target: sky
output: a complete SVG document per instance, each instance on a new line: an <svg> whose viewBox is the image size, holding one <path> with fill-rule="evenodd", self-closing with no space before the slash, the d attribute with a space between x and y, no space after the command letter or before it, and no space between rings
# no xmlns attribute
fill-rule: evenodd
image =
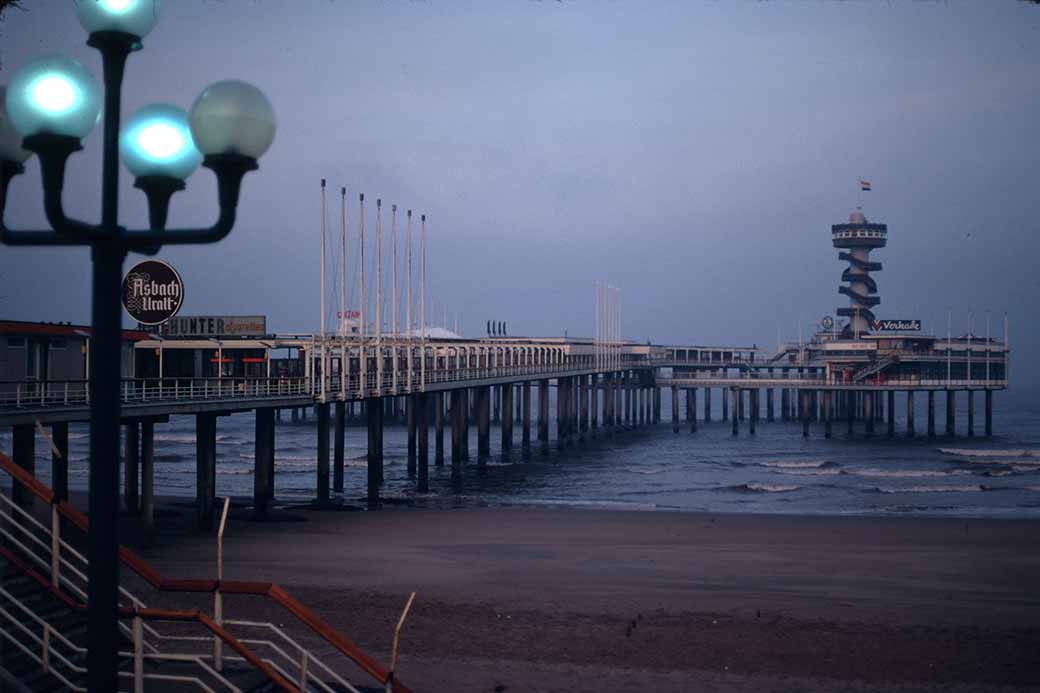
<svg viewBox="0 0 1040 693"><path fill-rule="evenodd" d="M1040 383L1038 314L1040 242L1035 168L1040 155L1040 6L1013 0L886 2L540 0L165 0L158 25L130 61L124 88L124 117L150 102L170 102L186 108L209 83L234 77L259 85L276 109L278 129L274 145L244 182L237 226L219 245L164 249L158 256L176 266L187 286L182 314L264 314L274 332L309 332L319 328L320 178L329 180L329 248L338 248L340 186L349 189L348 303L357 308L357 193L365 193L369 296L373 295L375 199L428 214L427 322L459 324L466 336L481 336L487 319L507 321L511 335L592 335L594 328L594 281L607 281L622 289L622 335L642 342L776 346L779 339L795 340L848 301L837 293L842 267L828 233L860 203L869 221L889 224L889 246L876 252L881 318L920 318L927 331L945 335L950 314L954 334L985 334L987 310L995 336L1009 314L1013 371L1024 382ZM0 319L90 322L88 250L0 248ZM26 10L8 9L0 26L0 85L20 65L41 54L62 53L101 73L68 0L31 0ZM92 221L100 215L100 127L69 164L64 203L69 214ZM200 168L172 203L169 226L208 224L218 212L213 174ZM6 221L12 228L45 228L37 165L33 159L11 186ZM130 227L146 223L145 200L124 168L121 181L121 221ZM337 309L338 256L330 249L329 311ZM384 250L389 252L389 217L384 215ZM872 182L873 191L859 193L860 178ZM389 254L383 272L389 294Z"/></svg>

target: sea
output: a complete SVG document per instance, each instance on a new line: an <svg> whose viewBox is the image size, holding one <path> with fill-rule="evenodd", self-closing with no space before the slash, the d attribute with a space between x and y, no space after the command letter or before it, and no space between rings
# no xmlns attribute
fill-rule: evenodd
<svg viewBox="0 0 1040 693"><path fill-rule="evenodd" d="M945 396L936 396L937 438L926 437L926 397L916 396L916 438L906 438L902 392L897 398L896 437L888 438L886 423L876 422L874 436L866 438L860 421L853 436L846 436L846 422L835 422L833 438L824 439L822 423L814 423L807 439L798 422L759 422L755 436L749 434L746 420L735 438L729 422L719 421L721 398L715 396L715 422L700 422L692 434L681 410L680 433L673 433L667 392L663 398L662 423L595 437L559 450L555 443L555 423L551 427L552 443L546 453L536 446L528 456L519 451L520 425L514 427L516 449L502 455L499 425L492 425L492 457L483 467L476 463L476 426L470 425L470 460L453 479L450 461L450 429L445 429L447 465L433 465L433 430L430 434L430 493L418 494L407 472L407 434L403 424L388 423L384 435L385 481L381 496L386 504L424 507L536 506L587 507L622 510L895 516L1040 517L1040 390L1018 390L994 394L994 436L983 437L983 397L976 396L976 437L967 437L966 395L959 393L955 436L945 436ZM275 481L276 505L291 507L312 501L316 487L316 418L292 422L286 411L276 426ZM190 416L173 416L168 423L155 425L155 478L157 496L195 497L195 419ZM217 419L217 494L249 503L254 474L254 416L245 412ZM366 484L366 428L360 423L347 427L345 490L333 495L338 503L363 507ZM88 482L88 437L86 424L70 425L70 487L85 490ZM47 441L37 432L36 473L44 483L50 484L50 453ZM0 450L11 454L11 430L0 432ZM10 478L0 474L0 485L10 486Z"/></svg>

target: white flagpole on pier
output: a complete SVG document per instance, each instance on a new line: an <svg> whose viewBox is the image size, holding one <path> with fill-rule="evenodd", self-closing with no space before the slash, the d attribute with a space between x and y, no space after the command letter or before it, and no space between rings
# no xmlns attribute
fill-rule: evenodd
<svg viewBox="0 0 1040 693"><path fill-rule="evenodd" d="M321 385L320 389L321 401L324 402L326 398L326 375L327 371L325 362L326 348L325 281L326 230L326 180L322 177L321 182L321 227L320 250L321 254L320 261L320 341L319 345Z"/></svg>
<svg viewBox="0 0 1040 693"><path fill-rule="evenodd" d="M341 187L341 249L340 278L341 283L339 332L340 342L340 392L343 398L346 399L347 373L349 366L349 359L346 342L346 320L347 316L346 297L346 249L347 245L346 206L346 187Z"/></svg>
<svg viewBox="0 0 1040 693"><path fill-rule="evenodd" d="M381 199L377 199L376 238L376 267L375 320L376 370L376 386L380 396L382 393L382 373L383 369L382 336L382 282L381 230Z"/></svg>
<svg viewBox="0 0 1040 693"><path fill-rule="evenodd" d="M421 365L421 390L425 392L426 380L426 361L425 344L426 340L425 319L425 281L426 259L426 216L424 213L421 217L420 260L420 309L421 339L420 343L421 351L420 361Z"/></svg>
<svg viewBox="0 0 1040 693"><path fill-rule="evenodd" d="M359 193L360 210L359 217L359 272L360 276L359 307L359 335L360 339L359 348L360 357L359 362L360 371L359 376L359 394L363 399L366 394L368 363L368 358L366 342L366 334L365 311L366 307L365 286L365 255L364 250L365 246L364 239L365 234L364 223L365 219L364 208L364 193Z"/></svg>
<svg viewBox="0 0 1040 693"><path fill-rule="evenodd" d="M397 290L398 281L397 272L397 246L396 223L396 213L397 207L394 203L392 206L392 222L391 226L392 234L392 281L393 285L392 294L392 364L393 374L392 378L393 390L397 393L398 379L398 313Z"/></svg>

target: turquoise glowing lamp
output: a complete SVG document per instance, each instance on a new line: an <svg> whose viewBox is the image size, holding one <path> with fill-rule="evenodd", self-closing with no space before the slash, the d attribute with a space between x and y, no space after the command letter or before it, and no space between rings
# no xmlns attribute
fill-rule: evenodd
<svg viewBox="0 0 1040 693"><path fill-rule="evenodd" d="M188 116L184 110L170 104L154 104L145 107L134 113L127 122L120 136L119 147L122 161L136 178L135 186L145 192L148 198L151 227L155 229L164 229L170 199L173 193L184 189L186 178L192 174L202 160L202 155L195 147L188 123Z"/></svg>
<svg viewBox="0 0 1040 693"><path fill-rule="evenodd" d="M77 16L82 27L91 35L101 32L111 32L129 35L139 40L149 33L158 22L159 0L75 0Z"/></svg>
<svg viewBox="0 0 1040 693"><path fill-rule="evenodd" d="M47 56L28 62L14 73L5 95L6 111L14 128L24 139L39 135L54 135L72 138L78 141L91 132L98 122L100 111L100 88L94 76L81 64L74 60L60 56Z"/></svg>

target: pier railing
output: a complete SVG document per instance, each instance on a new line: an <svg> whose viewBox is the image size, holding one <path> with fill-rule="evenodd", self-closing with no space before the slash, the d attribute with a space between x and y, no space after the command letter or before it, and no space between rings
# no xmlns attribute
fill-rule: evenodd
<svg viewBox="0 0 1040 693"><path fill-rule="evenodd" d="M334 373L324 378L324 395L329 400L359 400L367 398L407 394L454 383L476 382L508 378L533 379L592 373L592 364L580 362L551 364L508 365L427 369L423 378L421 371L413 370L410 380L407 371L386 371L370 370L362 374L354 372L346 376ZM305 377L125 378L120 383L122 402L129 405L136 404L216 400L320 398L323 391L321 376ZM0 409L34 409L90 406L90 383L85 380L45 381L0 381ZM653 367L654 361L626 365L624 369Z"/></svg>
<svg viewBox="0 0 1040 693"><path fill-rule="evenodd" d="M656 381L659 386L747 387L834 388L861 389L881 388L890 389L1006 389L1009 383L1006 379L958 379L907 377L903 378L868 378L864 380L846 380L835 375L810 375L790 373L767 375L760 372L741 371L736 373L719 374L697 373L657 377Z"/></svg>
<svg viewBox="0 0 1040 693"><path fill-rule="evenodd" d="M329 657L318 658L276 624L226 618L215 619L198 610L182 611L150 608L121 585L121 617L132 622L119 625L132 650L121 654L133 664L133 670L119 675L135 680L135 690L142 690L145 680L178 681L207 690L236 690L221 662L240 662L255 669L283 691L359 691L326 663ZM0 508L7 510L0 519L0 535L4 540L0 555L53 593L71 609L84 610L87 597L87 560L63 535L63 521L86 533L89 519L0 452L0 470L12 477L13 492L34 496L48 505L50 516L50 527L5 494L0 494ZM390 678L386 669L277 584L209 579L172 579L164 577L133 551L120 546L120 562L151 587L162 592L256 596L270 600L293 615L302 624L383 687ZM30 637L23 648L42 667L56 666L62 683L71 690L85 690L75 682L85 671L81 662L86 650L43 622L36 637ZM160 622L194 623L209 632L203 636L161 632L151 624ZM7 622L17 621L14 608L0 587L0 618ZM146 670L145 664L180 664L179 673ZM389 692L410 693L410 689L394 676ZM217 638L230 650L226 655L212 645ZM235 637L229 629L248 632L251 637ZM195 666L197 670L185 675L183 665Z"/></svg>

